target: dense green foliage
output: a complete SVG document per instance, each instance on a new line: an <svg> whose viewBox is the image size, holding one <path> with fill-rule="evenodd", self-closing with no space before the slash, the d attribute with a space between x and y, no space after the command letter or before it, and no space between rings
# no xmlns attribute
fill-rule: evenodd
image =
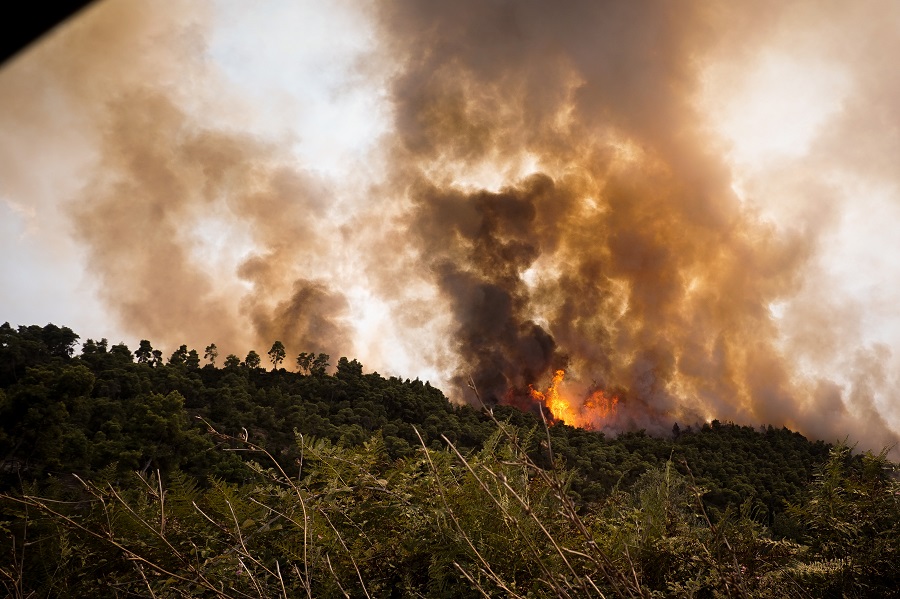
<svg viewBox="0 0 900 599"><path fill-rule="evenodd" d="M6 496L0 516L3 548L0 575L11 596L189 595L210 596L601 596L896 596L900 574L900 489L885 455L855 455L845 446L832 447L784 429L744 427L716 422L674 430L664 439L633 431L615 438L562 425L545 428L535 415L497 406L492 412L450 404L439 390L426 383L364 373L361 363L342 357L328 375L328 355L303 353L294 360L300 373L278 368L287 357L278 341L268 353L274 369L265 371L255 350L243 362L231 354L218 369L215 343L206 347L202 367L198 352L181 345L166 362L146 339L136 351L87 339L75 358L76 334L54 325L12 328L6 323L0 329L0 470Z"/></svg>

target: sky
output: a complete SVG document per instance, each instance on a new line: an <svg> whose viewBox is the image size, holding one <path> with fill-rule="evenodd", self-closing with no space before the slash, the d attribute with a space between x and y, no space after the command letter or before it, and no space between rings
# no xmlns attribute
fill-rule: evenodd
<svg viewBox="0 0 900 599"><path fill-rule="evenodd" d="M153 3L103 0L76 16L0 69L0 319L18 325L53 323L134 347L143 338L169 353L183 343L201 349L212 341L225 353L263 352L278 338L293 353L313 351L358 358L368 371L433 381L456 401L473 401L472 384L484 398L530 407L529 385L545 389L558 368L566 369L565 392L585 425L612 431L719 420L788 426L814 438L854 440L873 450L898 442L900 407L896 394L900 362L900 187L895 165L900 143L900 76L892 64L900 45L900 8L893 2L562 2L286 2L171 2L162 13ZM599 388L621 396L617 415L599 417L583 403Z"/></svg>

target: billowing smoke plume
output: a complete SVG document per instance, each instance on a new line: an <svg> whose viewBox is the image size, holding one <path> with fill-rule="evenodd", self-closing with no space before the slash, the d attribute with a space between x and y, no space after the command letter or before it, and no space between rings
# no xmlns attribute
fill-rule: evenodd
<svg viewBox="0 0 900 599"><path fill-rule="evenodd" d="M704 36L713 25L698 8L660 3L574 2L550 11L544 3L452 3L439 6L394 3L385 18L391 39L406 52L406 67L393 86L398 109L397 154L401 181L409 182L412 218L407 230L454 315L453 336L460 359L457 382L471 376L482 393L501 400L507 391L546 381L557 368L565 367L584 380L627 390L630 407L620 417L649 425L647 415L682 413L687 418L700 418L712 403L718 417L768 420L782 414L790 394L782 361L770 359L777 351L768 305L791 292L795 274L809 252L809 242L801 236L780 236L737 202L724 167L702 135L690 99L699 82L693 59L713 43ZM465 184L466 171L503 167L528 162L537 173L506 182L496 193Z"/></svg>
<svg viewBox="0 0 900 599"><path fill-rule="evenodd" d="M294 351L314 351L340 355L350 347L346 299L330 287L322 259L332 251L338 234L326 225L334 208L327 183L299 166L284 148L239 130L204 124L190 105L196 84L221 85L196 54L204 51L203 37L198 33L210 17L191 4L179 7L188 24L177 25L147 4L113 1L93 8L54 40L56 48L39 48L35 59L46 72L59 77L56 86L68 108L87 121L86 134L94 137L99 160L84 173L75 200L66 206L76 235L87 247L88 267L100 278L99 296L132 331L170 349L185 341L198 348L217 341L221 350L244 354L251 347L264 351L277 338ZM226 100L215 109L239 114ZM179 65L178 57L192 57Z"/></svg>
<svg viewBox="0 0 900 599"><path fill-rule="evenodd" d="M118 308L124 321L137 323L154 338L192 337L238 339L246 346L257 340L280 339L294 347L339 353L349 342L343 321L347 301L310 273L306 274L304 261L329 242L321 237L316 222L328 219L327 189L309 175L286 164L274 149L240 134L196 128L168 98L140 90L110 104L110 120L104 128L101 149L108 172L101 173L81 191L85 202L73 205L77 233L89 242L91 262L104 276L103 300ZM243 230L255 250L240 259L235 272L243 285L220 284L190 253L201 226L217 217Z"/></svg>
<svg viewBox="0 0 900 599"><path fill-rule="evenodd" d="M587 422L613 431L642 426L656 430L716 418L752 424L781 423L830 440L850 432L874 448L898 439L875 401L893 381L891 352L883 345L864 343L849 320L857 307L826 297L816 305L825 239L841 208L826 184L811 185L817 162L796 166L797 221L781 222L741 195L721 137L712 132L702 99L715 60L744 64L753 46L813 17L807 4L729 7L703 2L490 1L421 2L409 0L360 9L374 22L379 52L359 62L357 76L384 83L393 119L371 160L380 172L331 177L306 169L289 149L294 139L266 139L239 126L248 105L217 97L228 85L204 56L209 14L196 10L188 21L144 15L140 4L113 1L96 8L54 42L64 58L45 52L34 59L39 72L60 74L70 111L84 119L98 157L67 211L101 285L103 300L130 329L161 343L218 344L236 352L282 340L290 350L362 356L367 366L400 371L385 348L399 347L409 363L438 373L454 398L537 406L532 389L543 389L562 368L575 411L598 389L618 399L617 409ZM109 39L119 58L102 55L98 66L82 64L78 57L97 54L96 39ZM839 367L832 377L806 367L811 356ZM361 321L367 297L384 315L375 325ZM68 74L73 64L83 69L88 84ZM856 48L856 57L872 56L873 48ZM832 5L856 20L862 13Z"/></svg>
<svg viewBox="0 0 900 599"><path fill-rule="evenodd" d="M575 2L552 7L540 2L391 3L379 16L404 67L392 86L397 118L394 157L396 184L407 192L411 208L404 241L413 245L453 316L450 328L457 357L454 382L465 394L467 381L495 402L519 398L529 385L543 386L560 367L580 381L584 397L599 386L624 396L618 412L599 426L657 428L677 417L689 421L716 417L744 422L780 422L826 435L863 427L883 444L897 438L872 406L873 390L889 377L871 377L874 363L860 356L843 402L823 398L834 385L801 376L776 323L772 308L794 297L811 267L821 231L812 217L801 227L777 227L737 197L721 143L709 134L699 107L706 57L735 51L763 35L782 18L788 23L810 12L799 5L786 12L726 10L702 3ZM831 209L819 202L822 215Z"/></svg>

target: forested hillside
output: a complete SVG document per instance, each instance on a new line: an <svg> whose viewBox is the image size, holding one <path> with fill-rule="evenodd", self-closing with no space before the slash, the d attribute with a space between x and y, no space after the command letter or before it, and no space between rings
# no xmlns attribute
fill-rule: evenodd
<svg viewBox="0 0 900 599"><path fill-rule="evenodd" d="M367 373L358 361L305 352L291 358L277 340L268 352L269 368L254 350L243 358L219 355L213 343L201 352L183 346L167 357L143 340L137 349L87 339L76 357L77 333L54 325L12 328L0 326L0 475L2 479L2 579L9 596L398 596L458 597L479 596L742 596L897 596L900 577L900 486L885 455L855 454L847 446L812 442L784 428L739 426L721 422L676 424L665 439L632 430L615 437L558 424L546 426L539 416L502 406L485 409L450 404L440 390L426 383Z"/></svg>

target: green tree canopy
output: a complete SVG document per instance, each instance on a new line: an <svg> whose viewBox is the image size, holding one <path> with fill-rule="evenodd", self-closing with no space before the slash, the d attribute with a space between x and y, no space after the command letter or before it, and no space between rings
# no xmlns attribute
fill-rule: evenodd
<svg viewBox="0 0 900 599"><path fill-rule="evenodd" d="M129 362L133 361L132 354L128 346L124 343L121 342L114 345L110 348L110 354L114 355L118 357L123 360L127 360Z"/></svg>

